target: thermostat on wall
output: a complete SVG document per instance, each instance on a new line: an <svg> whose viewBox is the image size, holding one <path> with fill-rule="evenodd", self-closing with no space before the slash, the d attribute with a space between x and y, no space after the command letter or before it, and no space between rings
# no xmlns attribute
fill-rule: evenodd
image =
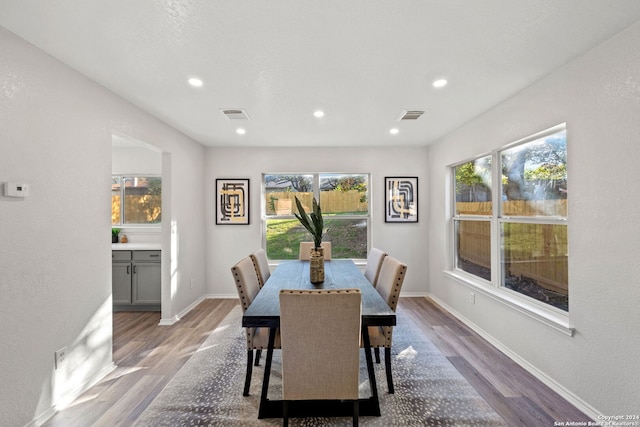
<svg viewBox="0 0 640 427"><path fill-rule="evenodd" d="M24 184L9 182L4 184L4 195L10 197L25 197L29 195L29 188L28 184Z"/></svg>

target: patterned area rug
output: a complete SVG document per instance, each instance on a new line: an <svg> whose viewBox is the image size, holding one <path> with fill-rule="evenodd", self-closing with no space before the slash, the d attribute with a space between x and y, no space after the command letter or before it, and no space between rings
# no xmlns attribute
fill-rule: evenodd
<svg viewBox="0 0 640 427"><path fill-rule="evenodd" d="M135 425L139 427L178 426L255 426L282 425L282 419L257 420L265 356L264 351L260 366L254 368L250 396L242 396L246 363L246 352L244 332L240 326L242 313L239 305L223 321L141 415ZM399 315L394 331L393 364L395 395L388 394L383 363L375 364L382 417L360 417L360 424L366 426L500 426L506 425L441 353L417 328L410 319ZM292 426L324 426L351 425L351 418L297 418L289 420ZM269 389L269 399L279 399L281 395L280 352L275 350ZM363 351L361 351L361 397L370 396Z"/></svg>

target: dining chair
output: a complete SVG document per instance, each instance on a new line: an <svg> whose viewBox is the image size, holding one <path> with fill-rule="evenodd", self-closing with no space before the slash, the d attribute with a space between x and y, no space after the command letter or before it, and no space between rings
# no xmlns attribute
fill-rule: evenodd
<svg viewBox="0 0 640 427"><path fill-rule="evenodd" d="M231 268L231 271L235 281L238 294L241 304L244 313L260 290L258 277L252 261L250 257L244 258ZM252 372L254 349L256 352L256 366L260 358L261 350L268 348L269 328L245 328L246 335L247 363L245 382L243 395L248 397ZM276 334L276 339L274 348L280 348L280 339L279 334Z"/></svg>
<svg viewBox="0 0 640 427"><path fill-rule="evenodd" d="M310 251L314 246L314 242L300 242L299 249L299 260L308 261L310 260ZM331 242L321 242L321 246L324 250L324 260L331 260Z"/></svg>
<svg viewBox="0 0 640 427"><path fill-rule="evenodd" d="M382 266L382 262L387 255L385 252L377 248L372 248L368 254L366 267L364 273L364 275L374 287L376 287L381 266Z"/></svg>
<svg viewBox="0 0 640 427"><path fill-rule="evenodd" d="M250 256L254 265L255 270L258 276L259 282L259 287L262 288L270 276L270 271L266 254L266 252L261 248L252 253Z"/></svg>
<svg viewBox="0 0 640 427"><path fill-rule="evenodd" d="M376 288L378 292L387 303L391 309L395 312L397 306L398 300L407 269L407 265L390 256L387 256L383 259L379 274ZM391 351L393 327L386 326L380 327L368 327L371 346L375 352L376 363L380 363L380 358L379 349L384 347L385 355L385 368L389 393L393 395L394 391L391 367Z"/></svg>
<svg viewBox="0 0 640 427"><path fill-rule="evenodd" d="M283 425L288 426L290 402L302 400L335 400L352 401L353 405L352 409L353 425L358 426L359 398L359 381L361 314L361 294L359 289L331 289L327 290L281 290L279 295L280 307L280 326L282 350L282 371Z"/></svg>

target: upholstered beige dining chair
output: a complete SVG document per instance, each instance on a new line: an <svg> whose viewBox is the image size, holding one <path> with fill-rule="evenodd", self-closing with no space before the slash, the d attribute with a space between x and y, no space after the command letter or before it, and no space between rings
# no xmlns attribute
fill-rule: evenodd
<svg viewBox="0 0 640 427"><path fill-rule="evenodd" d="M314 245L314 242L300 242L299 251L299 260L307 261L310 260L310 252ZM324 250L324 260L331 260L331 242L321 242L321 246Z"/></svg>
<svg viewBox="0 0 640 427"><path fill-rule="evenodd" d="M235 281L243 312L249 307L260 289L258 277L252 261L250 257L245 257L230 269ZM246 333L247 365L245 382L243 395L248 397L251 379L253 362L253 351L256 350L256 366L260 357L261 350L268 348L269 328L245 328ZM275 348L280 348L280 339L279 334L276 334Z"/></svg>
<svg viewBox="0 0 640 427"><path fill-rule="evenodd" d="M395 312L397 306L398 300L407 269L407 265L390 256L386 256L383 261L379 274L376 288L378 292L387 303L391 309ZM369 327L368 330L370 338L371 346L375 351L376 362L380 364L380 358L379 349L384 347L385 353L385 368L389 393L394 394L391 366L391 351L393 327Z"/></svg>
<svg viewBox="0 0 640 427"><path fill-rule="evenodd" d="M372 248L368 254L366 267L364 273L364 275L373 286L376 287L379 274L382 262L387 255L388 254L377 248Z"/></svg>
<svg viewBox="0 0 640 427"><path fill-rule="evenodd" d="M250 256L254 265L259 281L259 285L261 289L270 277L270 271L266 254L266 252L261 248L252 253Z"/></svg>
<svg viewBox="0 0 640 427"><path fill-rule="evenodd" d="M281 290L279 295L280 303L280 324L282 352L283 425L288 427L289 405L291 401L306 400L336 400L353 401L353 425L357 427L359 406L358 402L361 320L361 294L359 289L332 289L328 290Z"/></svg>

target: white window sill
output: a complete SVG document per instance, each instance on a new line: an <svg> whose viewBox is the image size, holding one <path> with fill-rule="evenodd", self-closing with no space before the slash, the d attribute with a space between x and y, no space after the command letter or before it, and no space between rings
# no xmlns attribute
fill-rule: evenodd
<svg viewBox="0 0 640 427"><path fill-rule="evenodd" d="M569 318L568 314L552 308L543 307L542 303L538 303L519 296L515 293L509 292L503 289L496 288L488 284L483 284L473 276L449 270L443 270L444 274L459 283L508 307L564 334L572 337L575 329L570 326Z"/></svg>

